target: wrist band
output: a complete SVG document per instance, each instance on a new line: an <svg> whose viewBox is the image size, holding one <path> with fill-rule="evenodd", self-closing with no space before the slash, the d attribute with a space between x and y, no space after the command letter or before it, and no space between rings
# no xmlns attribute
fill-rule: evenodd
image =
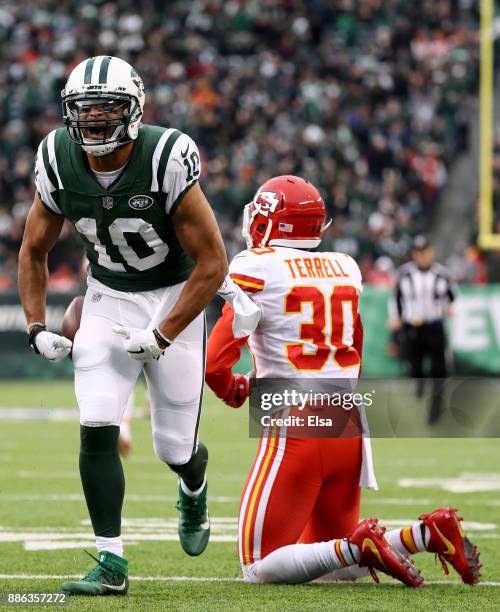
<svg viewBox="0 0 500 612"><path fill-rule="evenodd" d="M29 324L28 328L29 332L28 333L28 342L31 347L35 352L36 354L40 354L40 353L36 345L36 336L41 332L46 330L46 325L39 322Z"/></svg>
<svg viewBox="0 0 500 612"><path fill-rule="evenodd" d="M29 324L28 324L26 328L26 331L28 335L31 333L32 329L36 326L43 326L46 330L46 324L41 322L33 322Z"/></svg>
<svg viewBox="0 0 500 612"><path fill-rule="evenodd" d="M167 338L160 332L158 328L154 328L153 330L153 334L160 348L165 348L169 347L172 343L172 341Z"/></svg>

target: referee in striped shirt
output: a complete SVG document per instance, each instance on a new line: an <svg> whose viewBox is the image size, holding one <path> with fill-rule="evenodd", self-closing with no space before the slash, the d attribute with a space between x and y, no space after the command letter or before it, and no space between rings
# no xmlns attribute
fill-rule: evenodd
<svg viewBox="0 0 500 612"><path fill-rule="evenodd" d="M413 378L420 379L417 393L422 394L424 373L423 366L425 357L430 357L430 377L434 380L428 419L428 423L432 425L439 420L441 413L441 398L445 379L447 375L446 356L446 339L443 319L452 314L452 304L457 295L456 285L445 268L434 261L434 249L426 237L421 235L414 239L412 247L412 261L399 267L397 284L395 290L395 315L391 322L391 330L400 331L402 356L407 365L408 374Z"/></svg>

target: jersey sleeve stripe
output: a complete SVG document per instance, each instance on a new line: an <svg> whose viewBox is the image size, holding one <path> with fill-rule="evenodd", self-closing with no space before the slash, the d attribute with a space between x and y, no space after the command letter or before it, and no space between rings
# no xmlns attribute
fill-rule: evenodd
<svg viewBox="0 0 500 612"><path fill-rule="evenodd" d="M237 273L231 273L231 277L235 280L237 279L240 280L255 284L258 286L264 286L265 282L264 280L259 278L247 275L245 275Z"/></svg>
<svg viewBox="0 0 500 612"><path fill-rule="evenodd" d="M251 287L245 284L241 281L236 280L235 283L243 290L247 293L257 293L263 290L261 289L263 288L257 288Z"/></svg>
<svg viewBox="0 0 500 612"><path fill-rule="evenodd" d="M54 189L57 188L58 184L57 178L55 173L51 165L49 160L48 145L48 137L44 139L42 146L43 163L49 180Z"/></svg>
<svg viewBox="0 0 500 612"><path fill-rule="evenodd" d="M176 211L178 206L181 202L186 193L199 181L195 180L190 184L179 194L174 202L170 208L170 211L167 213L171 216L174 215Z"/></svg>
<svg viewBox="0 0 500 612"><path fill-rule="evenodd" d="M57 189L63 189L63 186L60 177L58 169L57 160L55 150L55 145L56 131L54 130L48 135L47 140L48 158L51 169L52 169L57 180ZM53 184L56 186L56 183Z"/></svg>
<svg viewBox="0 0 500 612"><path fill-rule="evenodd" d="M181 135L181 131L175 130L169 136L166 142L164 147L159 160L157 174L157 186L163 185L165 173L169 157L173 147L175 143Z"/></svg>
<svg viewBox="0 0 500 612"><path fill-rule="evenodd" d="M47 204L46 204L42 198L40 198L41 203L45 209L46 210L53 215L57 216L61 216L62 214L62 212L56 212L55 208L53 208Z"/></svg>
<svg viewBox="0 0 500 612"><path fill-rule="evenodd" d="M265 287L262 285L260 285L246 281L239 279L234 279L234 282L239 285L246 288L253 288L257 290L261 290Z"/></svg>
<svg viewBox="0 0 500 612"><path fill-rule="evenodd" d="M246 291L252 292L254 293L263 290L265 285L265 281L264 280L249 276L235 273L231 273L230 275L234 282Z"/></svg>
<svg viewBox="0 0 500 612"><path fill-rule="evenodd" d="M48 145L48 136L42 142L38 151L36 165L36 173L35 180L37 189L41 199L46 208L51 210L55 214L63 214L54 199L52 193L56 190L58 185L57 178L49 162Z"/></svg>
<svg viewBox="0 0 500 612"><path fill-rule="evenodd" d="M171 134L176 131L172 127L163 132L156 145L152 158L152 175L151 192L158 192L160 188L159 189L159 184L157 179L159 163L162 151L165 145L166 141Z"/></svg>

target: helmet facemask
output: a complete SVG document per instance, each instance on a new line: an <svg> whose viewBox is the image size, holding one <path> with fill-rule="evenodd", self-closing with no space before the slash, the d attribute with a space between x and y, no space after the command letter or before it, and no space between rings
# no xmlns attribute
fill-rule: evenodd
<svg viewBox="0 0 500 612"><path fill-rule="evenodd" d="M101 156L109 154L119 147L133 140L136 136L139 121L142 114L138 100L127 94L79 94L63 96L63 118L71 140L82 147L85 152L95 156Z"/></svg>
<svg viewBox="0 0 500 612"><path fill-rule="evenodd" d="M242 230L242 237L246 240L247 248L250 249L250 248L265 247L272 229L273 223L272 219L261 213L262 205L258 202L252 201L244 207ZM260 216L260 222L257 227L253 227L257 216Z"/></svg>
<svg viewBox="0 0 500 612"><path fill-rule="evenodd" d="M253 241L252 237L250 233L250 228L252 224L254 218L257 212L253 201L245 205L243 214L242 235L246 242L248 250L253 247Z"/></svg>

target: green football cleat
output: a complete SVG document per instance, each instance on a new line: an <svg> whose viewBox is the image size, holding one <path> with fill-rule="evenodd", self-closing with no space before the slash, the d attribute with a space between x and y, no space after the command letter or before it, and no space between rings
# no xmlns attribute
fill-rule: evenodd
<svg viewBox="0 0 500 612"><path fill-rule="evenodd" d="M177 503L177 508L180 513L178 528L178 532L181 545L184 551L191 556L197 556L203 553L208 543L210 534L210 524L207 503L207 483L200 494L196 497L190 497L183 492L179 484L179 500Z"/></svg>
<svg viewBox="0 0 500 612"><path fill-rule="evenodd" d="M103 551L100 555L99 559L88 553L90 557L97 561L97 566L86 576L79 581L71 582L65 582L62 586L62 592L69 595L86 595L90 596L105 595L123 595L127 594L129 585L128 578L128 563L125 559L107 551Z"/></svg>

